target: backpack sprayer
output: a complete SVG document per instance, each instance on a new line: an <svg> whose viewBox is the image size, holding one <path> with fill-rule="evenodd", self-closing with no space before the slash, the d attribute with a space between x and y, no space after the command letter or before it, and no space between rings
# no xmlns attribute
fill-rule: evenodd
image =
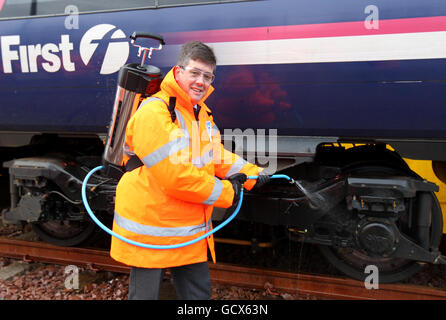
<svg viewBox="0 0 446 320"><path fill-rule="evenodd" d="M137 242L126 238L112 231L98 220L91 209L88 203L86 193L87 185L88 181L93 174L99 170L104 169L104 174L112 178L118 179L125 173L126 168L123 164L123 156L126 126L131 116L135 113L143 99L159 91L160 86L163 76L159 67L144 64L146 57L151 58L153 50L161 50L165 43L162 36L155 34L140 32L135 32L130 36L132 45L138 48L138 58L143 53L141 64L133 63L123 66L120 70L118 77L118 83L112 116L109 128L103 159L103 166L99 166L91 170L86 176L83 181L81 190L82 200L87 211L92 220L102 229L109 234L123 241L136 246L153 249L172 249L186 246L197 242L209 236L222 228L235 218L241 208L243 196L243 187L240 194L240 199L233 213L223 222L215 228L199 237L189 241L172 245L155 245ZM272 175L271 178L281 178L286 179L298 187L315 207L319 207L323 206L324 201L316 195L309 194L298 182L285 175ZM160 42L159 47L155 48L152 47L148 48L133 44L137 38L146 38L158 40ZM247 179L257 179L259 176L248 176Z"/></svg>
<svg viewBox="0 0 446 320"><path fill-rule="evenodd" d="M153 50L161 50L165 43L162 36L154 34L141 32L135 32L130 36L132 45L138 48L138 58L143 52L143 56L140 64L135 63L127 64L120 69L118 77L118 83L112 116L109 127L103 159L104 171L107 176L119 179L126 171L123 165L123 148L125 141L125 133L127 124L132 115L135 113L143 99L159 91L161 82L163 77L161 70L156 66L144 64L146 57L151 58ZM160 43L158 48L147 48L135 44L136 38L146 38L158 40Z"/></svg>

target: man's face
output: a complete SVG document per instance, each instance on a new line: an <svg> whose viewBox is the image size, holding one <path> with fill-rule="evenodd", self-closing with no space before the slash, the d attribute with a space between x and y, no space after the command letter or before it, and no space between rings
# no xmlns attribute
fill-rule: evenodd
<svg viewBox="0 0 446 320"><path fill-rule="evenodd" d="M176 66L174 71L176 80L179 85L183 90L190 98L193 105L197 104L206 94L213 79L213 67L210 65L199 60L189 60L188 66Z"/></svg>

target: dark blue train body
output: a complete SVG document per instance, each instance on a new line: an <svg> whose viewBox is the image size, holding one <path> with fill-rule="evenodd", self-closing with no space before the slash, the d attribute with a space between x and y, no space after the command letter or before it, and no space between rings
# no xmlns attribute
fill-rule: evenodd
<svg viewBox="0 0 446 320"><path fill-rule="evenodd" d="M86 213L80 195L81 182L89 170L101 163L116 92L119 68L126 64L140 61L129 37L135 30L163 35L166 44L161 51L155 51L150 62L166 73L174 66L181 44L189 40L199 40L213 47L217 57L215 91L206 102L213 112L215 121L234 149L264 165L261 158L267 155L274 170L300 180L309 191L321 195L328 204L322 209L313 207L304 194L288 183L272 182L260 190L248 192L237 222L255 222L281 232L289 239L319 244L325 257L341 271L354 278L364 280L366 265L378 266L380 282L394 282L408 277L422 268L419 262L446 263L439 249L443 228L442 212L435 194L437 186L422 179L407 166L402 157L433 160L435 174L444 181L446 166L446 47L446 4L443 0L407 1L323 0L182 1L172 0L93 3L80 3L78 8L65 0L38 1L16 3L0 1L0 163L0 187L9 203L3 203L2 219L7 223L29 222L43 240L59 245L69 246L81 244L94 232L95 226ZM93 175L89 187L90 205L101 218L110 219L113 214L116 182L101 174ZM249 132L257 133L257 142L267 132L269 153L259 153L255 146L236 139L238 134L249 140ZM138 39L144 47L158 43L146 39ZM213 221L221 220L222 213L215 209Z"/></svg>
<svg viewBox="0 0 446 320"><path fill-rule="evenodd" d="M446 16L446 5L440 1L397 1L376 3L375 23L379 21L378 29L365 29L366 18L375 12L365 10L368 5L367 1L344 1L334 4L330 1L256 1L89 14L81 14L78 18L78 29L66 29L71 17L61 16L0 21L2 43L0 131L53 132L76 133L82 132L105 133L112 107L119 64L138 61L135 48L128 46L128 37L134 30L147 30L163 35L167 43L166 50L155 53L151 63L160 66L166 71L176 63L174 53L182 39L196 35L199 40L218 44L215 52L224 51L224 64L218 67L214 93L208 101L221 128L277 128L280 134L303 136L414 138L445 138L444 81L446 77L444 70L445 57L428 58L430 48L417 48L427 52L410 56L398 53L409 45L414 49L426 43L417 38L406 39L402 36L436 34L439 42L444 31L425 31L423 19ZM289 52L281 53L283 57L269 60L270 56L246 64L235 58L246 50L257 50L253 55L262 56L269 50L275 50L276 42L288 42L277 46L289 46ZM386 48L378 52L372 58L363 56L360 47L366 42L372 43L379 37L394 44L394 49ZM320 63L309 54L300 61L293 61L292 56L307 51L306 43L312 51L317 46L324 48L326 57ZM285 29L279 39L266 35L268 27ZM35 50L28 48L37 45L47 49L46 60ZM400 22L387 34L385 20ZM95 26L96 30L91 42L80 43ZM101 75L100 70L106 63L115 63L115 67ZM310 36L302 35L299 26L306 26ZM88 62L82 60L81 50L87 50ZM27 70L20 66L27 57L29 61ZM237 33L253 31L239 40ZM346 29L339 33L330 31L339 27ZM60 45L62 35L65 36L66 45ZM19 52L27 46L26 57ZM47 64L51 72L44 69L41 64ZM262 97L257 96L259 92L266 94ZM64 51L55 47L64 46ZM244 48L253 43L252 48Z"/></svg>

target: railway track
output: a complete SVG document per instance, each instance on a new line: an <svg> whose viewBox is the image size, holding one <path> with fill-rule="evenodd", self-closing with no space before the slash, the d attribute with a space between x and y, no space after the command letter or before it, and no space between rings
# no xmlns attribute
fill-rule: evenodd
<svg viewBox="0 0 446 320"><path fill-rule="evenodd" d="M398 284L386 285L381 284L378 289L366 289L362 282L349 279L316 275L300 274L264 269L245 267L219 263L210 265L211 280L217 283L231 285L235 285L247 288L263 289L266 283L270 283L275 289L293 294L308 295L319 297L324 299L389 300L446 300L446 291L419 286ZM98 270L126 273L130 271L129 267L119 263L110 258L108 251L99 249L77 248L67 248L54 246L47 243L0 238L0 256L25 260L29 262L35 261L65 265L72 264Z"/></svg>

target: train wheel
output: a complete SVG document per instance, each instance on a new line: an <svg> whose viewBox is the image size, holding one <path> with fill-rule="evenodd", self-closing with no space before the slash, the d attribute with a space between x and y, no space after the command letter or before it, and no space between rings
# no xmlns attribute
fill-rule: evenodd
<svg viewBox="0 0 446 320"><path fill-rule="evenodd" d="M373 265L377 267L379 272L379 283L389 283L401 281L419 272L423 265L416 261L402 258L396 258L372 257L359 250L348 248L337 248L330 246L322 246L321 244L320 249L322 253L330 263L334 265L337 269L352 278L362 281L370 274L365 274L365 270L368 265ZM431 192L432 200L430 236L430 247L437 248L441 240L443 225L443 219L440 205L435 195ZM391 174L401 174L402 172L393 168L381 167L367 167L353 172L370 173ZM406 233L410 231L407 221L399 221L400 232Z"/></svg>
<svg viewBox="0 0 446 320"><path fill-rule="evenodd" d="M52 221L36 222L32 224L33 229L36 233L43 241L59 246L75 246L80 244L89 238L95 230L95 225L93 221L88 221L50 220Z"/></svg>

